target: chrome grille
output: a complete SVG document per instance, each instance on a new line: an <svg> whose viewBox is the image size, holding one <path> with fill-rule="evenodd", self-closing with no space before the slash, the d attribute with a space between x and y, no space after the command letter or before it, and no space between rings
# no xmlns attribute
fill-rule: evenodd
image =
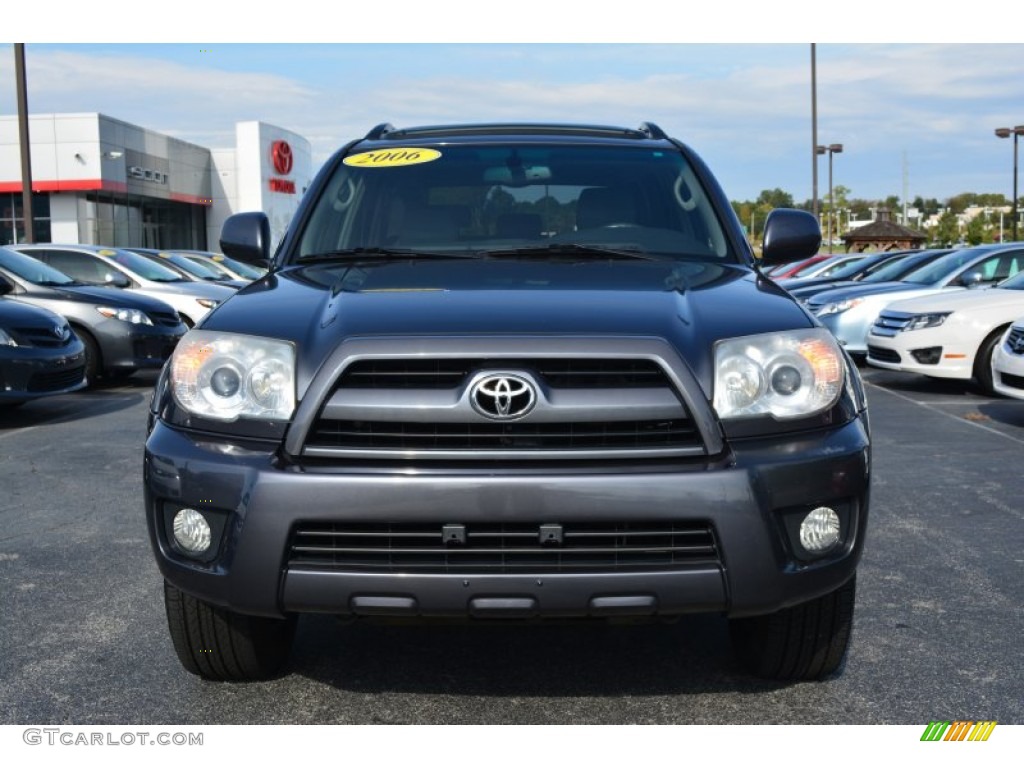
<svg viewBox="0 0 1024 768"><path fill-rule="evenodd" d="M15 328L11 329L20 345L43 348L56 348L68 345L73 337L70 333L64 338L56 334L52 325L47 327Z"/></svg>
<svg viewBox="0 0 1024 768"><path fill-rule="evenodd" d="M913 318L912 314L889 311L882 311L872 326L870 333L877 336L886 337L893 337L904 330Z"/></svg>
<svg viewBox="0 0 1024 768"><path fill-rule="evenodd" d="M301 523L292 533L289 550L288 568L379 573L477 573L498 574L635 572L679 570L699 564L720 563L713 530L707 522L632 521L553 524L544 522L453 524L431 523Z"/></svg>
<svg viewBox="0 0 1024 768"><path fill-rule="evenodd" d="M566 460L657 458L707 455L702 435L667 371L657 360L639 357L552 357L461 357L423 356L366 357L354 360L342 369L304 437L302 455L317 459L336 459L425 461ZM473 399L474 387L498 371L531 385L537 403L519 419L483 412Z"/></svg>
<svg viewBox="0 0 1024 768"><path fill-rule="evenodd" d="M1013 354L1024 355L1024 328L1013 326L1007 338L1006 343L1009 349Z"/></svg>

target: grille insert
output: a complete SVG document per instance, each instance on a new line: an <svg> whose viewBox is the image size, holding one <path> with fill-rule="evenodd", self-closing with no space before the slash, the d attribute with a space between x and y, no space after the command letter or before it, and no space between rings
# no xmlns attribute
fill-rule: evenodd
<svg viewBox="0 0 1024 768"><path fill-rule="evenodd" d="M892 363L901 363L901 357L897 351L870 345L868 347L868 355L869 359L873 359L878 361Z"/></svg>
<svg viewBox="0 0 1024 768"><path fill-rule="evenodd" d="M47 392L61 390L75 385L81 382L85 374L85 366L55 372L35 373L30 377L27 388L29 392Z"/></svg>
<svg viewBox="0 0 1024 768"><path fill-rule="evenodd" d="M457 526L427 523L301 523L291 537L288 566L294 568L377 573L487 573L494 574L638 572L681 570L699 564L719 564L719 555L712 528L705 522L635 521L625 522L575 523L560 526L540 523L482 523ZM561 544L542 544L542 539L550 539L553 529L558 529ZM453 528L460 529L459 544L448 544Z"/></svg>
<svg viewBox="0 0 1024 768"><path fill-rule="evenodd" d="M307 446L319 448L414 450L428 451L451 450L592 450L670 448L700 446L700 439L691 421L687 419L642 421L553 423L436 423L348 421L321 419L307 441Z"/></svg>
<svg viewBox="0 0 1024 768"><path fill-rule="evenodd" d="M382 359L360 360L347 367L339 379L338 388L411 389L451 389L460 385L473 373L479 370L527 370L535 373L541 381L554 388L602 388L669 387L670 383L663 369L653 361L641 359L589 359L585 358L517 359L443 359Z"/></svg>

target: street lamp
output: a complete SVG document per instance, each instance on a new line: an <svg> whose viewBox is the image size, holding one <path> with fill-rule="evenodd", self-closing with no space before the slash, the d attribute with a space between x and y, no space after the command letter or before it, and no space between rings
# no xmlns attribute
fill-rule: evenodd
<svg viewBox="0 0 1024 768"><path fill-rule="evenodd" d="M827 146L821 145L816 146L815 150L817 155L821 155L828 154L829 162L829 203L828 226L827 225L828 237L829 253L833 253L832 220L834 211L833 192L833 155L837 153L842 153L843 149L843 144L831 144Z"/></svg>
<svg viewBox="0 0 1024 768"><path fill-rule="evenodd" d="M1024 126L1017 126L1012 129L1008 128L999 128L995 129L995 135L1000 138L1009 138L1012 134L1014 141L1013 178L1013 199L1012 204L1013 208L1012 221L1012 237L1013 241L1017 240L1018 215L1017 211L1018 201L1018 137L1024 133Z"/></svg>

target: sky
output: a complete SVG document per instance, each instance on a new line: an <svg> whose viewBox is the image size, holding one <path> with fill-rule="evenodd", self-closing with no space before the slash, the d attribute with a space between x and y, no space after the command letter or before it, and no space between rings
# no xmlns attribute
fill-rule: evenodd
<svg viewBox="0 0 1024 768"><path fill-rule="evenodd" d="M921 27L920 12L895 11L873 0L850 7L841 21L846 41L827 42L837 28L811 3L731 4L716 12L695 12L680 3L649 2L635 15L618 5L615 16L573 10L600 6L520 0L507 5L453 2L347 6L324 19L325 4L252 4L247 16L183 0L147 22L133 3L101 3L68 16L55 2L4 25L10 36L25 41L29 108L32 113L97 112L211 148L232 148L237 121L260 120L303 134L312 144L316 166L339 147L382 121L404 126L458 122L521 121L586 122L632 127L651 120L695 150L711 167L731 200L752 200L764 189L782 188L801 203L812 195L811 43L816 42L818 144L843 144L843 152L833 156L833 183L847 187L854 198L882 199L890 195L944 199L966 191L1012 194L1013 141L997 139L993 129L1024 124L1024 43L1007 40L990 13L982 26L958 13L948 29ZM0 115L17 113L13 55L0 55ZM120 43L126 17L140 20L132 32L165 36ZM819 197L828 196L828 161L819 160ZM880 30L897 35L900 42L877 39ZM198 31L215 34L214 40L192 40ZM806 11L819 14L801 26Z"/></svg>

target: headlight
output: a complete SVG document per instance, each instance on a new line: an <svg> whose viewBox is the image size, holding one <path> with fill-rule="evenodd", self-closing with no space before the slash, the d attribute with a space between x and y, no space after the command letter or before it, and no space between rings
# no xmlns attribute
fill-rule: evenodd
<svg viewBox="0 0 1024 768"><path fill-rule="evenodd" d="M785 419L807 417L825 411L836 403L844 385L845 369L842 354L834 338L826 329L817 328L797 331L773 333L719 341L715 349L714 407L720 418L725 419L764 415Z"/></svg>
<svg viewBox="0 0 1024 768"><path fill-rule="evenodd" d="M18 346L17 342L7 332L0 328L0 346L9 346L14 347Z"/></svg>
<svg viewBox="0 0 1024 768"><path fill-rule="evenodd" d="M942 325L951 312L941 312L937 313L927 313L914 316L903 329L905 331L910 331L927 328L937 327Z"/></svg>
<svg viewBox="0 0 1024 768"><path fill-rule="evenodd" d="M239 418L290 419L295 406L295 353L293 343L239 334L192 330L178 343L171 360L170 379L174 397L181 406L193 414L223 421L233 421Z"/></svg>
<svg viewBox="0 0 1024 768"><path fill-rule="evenodd" d="M203 307L207 309L212 309L219 305L220 301L212 299L196 299L197 303Z"/></svg>
<svg viewBox="0 0 1024 768"><path fill-rule="evenodd" d="M863 303L866 300L862 298L855 298L829 303L824 305L817 310L816 315L819 317L832 314L836 314L845 312Z"/></svg>
<svg viewBox="0 0 1024 768"><path fill-rule="evenodd" d="M150 318L143 312L136 309L118 308L99 306L95 309L104 317L117 319L134 324L147 325L152 326L153 324Z"/></svg>

